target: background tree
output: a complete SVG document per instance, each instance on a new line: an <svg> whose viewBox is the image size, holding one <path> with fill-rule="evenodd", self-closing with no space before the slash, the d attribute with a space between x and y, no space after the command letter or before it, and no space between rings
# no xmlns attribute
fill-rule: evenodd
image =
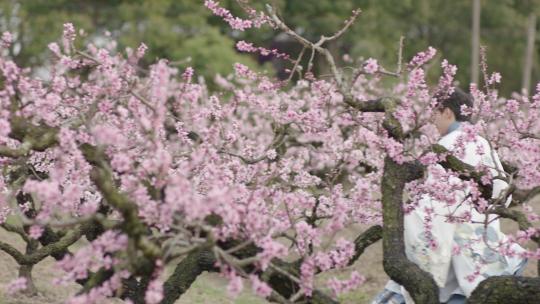
<svg viewBox="0 0 540 304"><path fill-rule="evenodd" d="M472 30L471 61L471 82L478 84L480 71L479 60L480 54L479 56L480 46L480 26L481 4L481 0L473 0L472 11Z"/></svg>
<svg viewBox="0 0 540 304"><path fill-rule="evenodd" d="M3 20L1 27L14 33L15 41L12 51L16 51L15 60L21 64L42 62L48 56L43 50L49 42L57 38L56 33L62 30L57 21L71 22L88 32L88 41L93 41L107 30L118 42L118 47L121 51L127 46L133 47L143 40L150 48L147 64L156 58L167 58L185 68L188 63L183 61L190 57L194 66L211 81L216 71L223 75L229 73L233 62L243 62L252 68L256 67L244 56L239 56L233 47L235 41L244 40L269 48L275 48L286 53L296 53L303 47L289 38L269 29L261 28L258 32L227 29L219 18L212 16L198 6L199 2L190 0L171 1L167 0L105 1L27 1L11 0L2 2L0 9ZM274 3L293 29L314 40L325 34L329 34L345 20L353 8L361 8L363 26L350 29L340 40L330 42L329 47L338 60L342 60L341 55L348 54L353 58L362 57L377 57L381 63L388 65L394 62L396 44L401 36L405 37L404 57L408 58L431 45L440 51L441 56L456 64L462 72L456 78L463 85L470 82L472 2L467 0L452 1L436 0L379 1L371 0L322 0L315 3L281 0ZM482 7L482 44L487 47L490 65L504 75L523 75L523 66L508 58L522 58L526 48L527 9L524 1L502 0L492 0ZM505 94L522 89L522 78L508 77L499 89ZM271 56L259 55L252 58L262 63L271 60L281 78L287 78L283 62ZM319 55L315 54L318 63L315 72L323 75L328 74L327 67ZM222 5L237 14L242 11L235 1L222 1ZM256 9L264 9L265 1L256 0L251 2ZM429 79L431 83L436 82L439 71L433 69ZM532 83L540 79L538 69L533 68ZM194 55L190 50L193 46L203 51ZM271 69L269 65L261 69Z"/></svg>
<svg viewBox="0 0 540 304"><path fill-rule="evenodd" d="M166 58L181 67L191 66L197 69L201 75L212 81L215 73L226 74L230 73L232 64L238 61L256 69L254 61L237 53L234 48L234 40L220 32L219 27L209 24L210 13L198 2L189 0L177 1L168 0L148 1L139 0L133 1L116 0L112 1L74 1L64 0L42 1L13 1L4 1L0 7L4 21L3 29L14 33L16 51L14 58L20 64L39 64L47 60L48 54L42 51L47 44L57 39L57 33L62 30L62 23L69 22L86 31L86 39L79 42L91 42L99 45L105 42L105 36L109 35L117 41L119 52L129 46L133 47L144 41L149 47L147 56L142 64L149 64L159 58ZM196 48L200 52L191 52Z"/></svg>
<svg viewBox="0 0 540 304"><path fill-rule="evenodd" d="M534 66L534 60L536 45L537 33L536 35L537 21L537 16L539 12L538 6L539 8L540 3L536 1L521 1L516 3L517 9L525 16L527 16L526 43L523 66L522 87L526 92L529 92L531 88L531 79Z"/></svg>

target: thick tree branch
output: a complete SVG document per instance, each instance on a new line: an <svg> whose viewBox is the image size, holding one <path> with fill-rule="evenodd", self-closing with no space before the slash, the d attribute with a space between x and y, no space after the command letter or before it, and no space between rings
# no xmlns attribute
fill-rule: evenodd
<svg viewBox="0 0 540 304"><path fill-rule="evenodd" d="M33 242L32 241L33 239L29 237L27 233L24 230L22 226L16 225L12 225L6 222L5 222L0 225L0 226L6 230L7 231L12 232L17 234L27 243Z"/></svg>
<svg viewBox="0 0 540 304"><path fill-rule="evenodd" d="M12 148L5 146L0 146L0 156L6 157L15 158L27 155L30 150L29 144L25 145L24 144L19 148Z"/></svg>
<svg viewBox="0 0 540 304"><path fill-rule="evenodd" d="M104 197L106 202L122 214L124 221L122 225L122 229L128 236L134 240L136 245L149 260L154 260L161 255L161 250L157 245L149 241L145 236L148 233L146 227L140 219L138 215L138 210L137 205L132 202L123 194L116 189L115 183L106 160L104 152L93 146L88 144L82 144L81 150L85 158L93 167L90 175L92 180Z"/></svg>
<svg viewBox="0 0 540 304"><path fill-rule="evenodd" d="M58 128L51 127L43 124L37 126L29 122L29 119L13 115L10 118L11 131L9 134L10 137L23 142L23 149L26 149L38 151L44 151L49 148L58 143L57 136ZM18 151L13 153L19 153Z"/></svg>
<svg viewBox="0 0 540 304"><path fill-rule="evenodd" d="M8 254L17 261L18 264L20 265L24 264L25 260L25 255L17 249L9 244L4 242L0 241L0 249Z"/></svg>
<svg viewBox="0 0 540 304"><path fill-rule="evenodd" d="M491 213L496 214L504 218L510 219L518 223L519 230L526 231L530 228L534 227L527 218L525 214L517 210L514 210L502 207L498 207L488 212ZM531 239L537 244L540 249L540 236L533 236ZM537 275L540 276L540 263L537 263Z"/></svg>
<svg viewBox="0 0 540 304"><path fill-rule="evenodd" d="M24 254L19 251L10 245L6 243L0 242L0 249L4 251L10 255L16 260L19 265L32 265L36 264L48 256L53 255L59 254L63 252L70 246L78 240L79 240L84 233L88 225L82 225L69 231L62 237L56 241L48 244L36 250L29 254Z"/></svg>
<svg viewBox="0 0 540 304"><path fill-rule="evenodd" d="M472 179L476 182L481 192L484 199L489 200L492 198L493 189L492 185L484 185L482 182L482 178L485 173L476 171L474 167L462 161L455 156L450 154L451 152L447 150L443 145L436 144L431 147L432 151L438 154L447 154L447 155L444 161L440 162L440 165L455 172L459 173L459 178L464 180L468 180Z"/></svg>
<svg viewBox="0 0 540 304"><path fill-rule="evenodd" d="M526 203L539 194L540 194L540 186L538 186L531 189L526 189L528 190L522 189L516 189L512 194L512 204L514 205L518 205Z"/></svg>
<svg viewBox="0 0 540 304"><path fill-rule="evenodd" d="M68 231L65 235L56 242L46 245L38 249L31 254L26 256L24 264L35 264L42 260L48 256L56 255L62 253L70 246L80 239L84 234L89 224L84 224L80 226Z"/></svg>
<svg viewBox="0 0 540 304"><path fill-rule="evenodd" d="M489 211L489 213L500 215L501 217L510 219L518 223L519 229L524 231L529 229L533 227L533 225L528 221L527 216L523 213L517 210L510 209L502 207L498 207L494 209ZM536 242L540 242L540 238L537 237L537 238L532 239Z"/></svg>
<svg viewBox="0 0 540 304"><path fill-rule="evenodd" d="M433 278L428 272L424 271L416 264L408 260L405 254L404 233L404 216L402 206L403 189L406 183L413 176L408 176L406 166L395 163L391 158L387 157L385 160L384 172L381 187L382 193L383 215L383 266L385 271L390 277L390 278L406 288L417 304L429 304L438 303L438 288Z"/></svg>
<svg viewBox="0 0 540 304"><path fill-rule="evenodd" d="M344 98L344 102L352 108L362 112L385 112L386 108L390 106L393 103L395 103L395 100L391 98L385 97L372 100L362 101L356 100L351 97L347 98Z"/></svg>
<svg viewBox="0 0 540 304"><path fill-rule="evenodd" d="M539 303L540 299L540 278L534 278L511 276L493 276L481 282L472 293L467 302L471 304L496 304L503 303L508 304Z"/></svg>
<svg viewBox="0 0 540 304"><path fill-rule="evenodd" d="M363 253L365 249L376 242L382 238L383 228L379 225L375 225L369 228L356 238L354 242L355 244L355 253L349 262L349 265L352 265Z"/></svg>
<svg viewBox="0 0 540 304"><path fill-rule="evenodd" d="M214 266L216 261L214 254L210 249L199 249L188 254L176 267L174 271L164 284L164 298L160 304L173 304L182 294L186 292L199 275L205 271L217 271L218 269Z"/></svg>

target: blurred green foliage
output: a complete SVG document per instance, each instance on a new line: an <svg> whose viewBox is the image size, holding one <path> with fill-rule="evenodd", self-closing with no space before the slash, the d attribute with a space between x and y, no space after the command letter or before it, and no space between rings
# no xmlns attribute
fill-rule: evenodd
<svg viewBox="0 0 540 304"><path fill-rule="evenodd" d="M18 44L13 52L17 61L22 64L39 64L47 56L46 47L47 43L60 39L63 22L73 22L77 28L84 28L88 34L87 39L96 39L107 29L119 42L119 50L127 47L136 48L142 41L150 47L144 63L149 63L158 58L167 58L172 61L180 62L180 66L193 66L199 74L211 78L216 73L226 74L232 71L232 63L239 62L255 67L257 61L262 62L268 59L260 56L240 54L234 48L235 41L244 40L270 48L277 48L294 56L301 50L301 46L266 27L240 32L231 30L220 18L214 16L203 5L203 0L5 0L0 2L0 30L9 30L15 33ZM440 50L440 58L446 58L459 68L457 79L464 85L470 81L472 4L470 0L298 0L251 0L252 6L263 10L265 3L273 4L291 28L315 42L322 35L330 35L342 26L353 8L362 8L362 13L354 26L339 40L328 46L336 55L348 54L354 58L376 57L387 69L394 69L398 44L401 34L405 37L404 59L408 60L417 52L432 46ZM539 0L483 0L481 15L481 44L487 46L488 62L491 71L500 71L503 76L502 92L507 93L520 90L526 41L527 17L531 12L539 14ZM222 5L241 17L246 15L235 0L220 0ZM540 66L536 59L533 71L533 84L540 80ZM286 63L274 61L274 68L282 71ZM325 65L321 63L317 72L325 74ZM538 42L535 48L535 59L540 58Z"/></svg>
<svg viewBox="0 0 540 304"><path fill-rule="evenodd" d="M77 29L84 29L87 34L86 40L96 42L107 30L119 43L119 51L123 51L125 47L137 48L143 41L149 48L143 63L149 64L160 58L166 58L182 67L192 66L198 74L211 79L217 73L226 74L231 73L234 62L240 62L257 69L257 64L253 59L237 52L234 47L235 40L219 30L220 26L210 24L211 13L200 1L194 0L33 0L27 1L0 1L1 30L9 30L16 35L17 40L20 44L20 50L14 50L16 61L22 65L28 64L35 65L43 62L48 54L46 47L50 42L59 40L62 34L63 24L71 21Z"/></svg>
<svg viewBox="0 0 540 304"><path fill-rule="evenodd" d="M352 9L361 8L362 12L355 24L345 35L330 48L336 53L343 54L347 53L353 57L375 57L386 67L391 70L395 68L400 35L405 37L404 59L408 60L418 52L432 46L439 50L439 58L445 58L458 66L457 78L464 87L470 82L471 52L472 0L466 0L321 0L313 1L277 0L282 16L290 26L312 40L317 41L321 35L330 35L343 25L343 21L349 17ZM481 45L486 46L489 71L500 71L503 77L501 90L505 93L520 90L525 51L528 13L540 14L540 0L481 0ZM533 70L533 83L540 81L540 48L537 41L535 48L535 64ZM268 44L270 37L255 35L248 36L248 40L256 40L258 36L266 39L257 43ZM252 0L261 6L269 0Z"/></svg>

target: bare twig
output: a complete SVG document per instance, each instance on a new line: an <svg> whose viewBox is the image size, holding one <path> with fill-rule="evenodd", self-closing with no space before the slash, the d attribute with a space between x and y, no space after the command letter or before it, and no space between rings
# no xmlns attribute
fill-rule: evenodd
<svg viewBox="0 0 540 304"><path fill-rule="evenodd" d="M275 10L270 6L266 6L269 14L276 25L281 30L292 37L304 46L304 47L309 48L323 55L330 67L335 80L340 90L344 90L342 76L338 70L333 57L329 50L320 46L319 42L321 42L321 40L316 44L311 42L294 31L290 28L276 15Z"/></svg>
<svg viewBox="0 0 540 304"><path fill-rule="evenodd" d="M301 51L296 61L294 61L294 65L286 82L290 82L294 74L294 73L297 69L300 62L303 57L304 53L306 49L306 47L304 46Z"/></svg>
<svg viewBox="0 0 540 304"><path fill-rule="evenodd" d="M338 38L347 31L350 26L354 23L361 11L360 9L356 9L352 11L352 15L349 19L345 21L345 25L338 31L333 35L329 37L323 36L322 35L320 39L316 44L317 46L321 46L323 44L328 41L334 40Z"/></svg>

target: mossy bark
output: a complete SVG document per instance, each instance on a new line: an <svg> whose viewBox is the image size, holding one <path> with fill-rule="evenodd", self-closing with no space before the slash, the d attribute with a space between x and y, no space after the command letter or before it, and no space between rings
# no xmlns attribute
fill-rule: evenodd
<svg viewBox="0 0 540 304"><path fill-rule="evenodd" d="M354 242L355 244L355 252L350 261L349 260L349 265L352 265L363 253L365 249L382 238L382 232L383 230L381 225L375 225L369 228L356 238Z"/></svg>
<svg viewBox="0 0 540 304"><path fill-rule="evenodd" d="M26 287L22 292L27 295L32 296L37 295L37 289L34 283L32 275L32 271L34 264L28 264L26 265L20 265L19 270L19 277L21 278L25 278L26 280ZM33 243L29 243L26 247L26 254L30 254L36 249L37 245L37 244Z"/></svg>
<svg viewBox="0 0 540 304"><path fill-rule="evenodd" d="M498 276L494 277L491 277L481 282L471 295L467 302L471 304L497 304L501 303L510 304L533 304L540 303L540 278L536 278L509 276Z"/></svg>
<svg viewBox="0 0 540 304"><path fill-rule="evenodd" d="M416 304L429 304L438 303L438 288L432 276L407 259L405 253L405 249L403 233L404 229L404 216L402 206L403 189L407 182L417 177L420 173L414 168L406 164L398 164L388 156L385 160L384 171L381 185L383 210L383 266L385 271L394 281L403 286L410 293Z"/></svg>
<svg viewBox="0 0 540 304"><path fill-rule="evenodd" d="M172 275L167 280L164 285L164 298L160 304L173 304L182 294L186 292L199 275L206 271L216 271L214 264L215 264L216 260L213 252L207 249L200 249L192 252L185 257L176 267Z"/></svg>

